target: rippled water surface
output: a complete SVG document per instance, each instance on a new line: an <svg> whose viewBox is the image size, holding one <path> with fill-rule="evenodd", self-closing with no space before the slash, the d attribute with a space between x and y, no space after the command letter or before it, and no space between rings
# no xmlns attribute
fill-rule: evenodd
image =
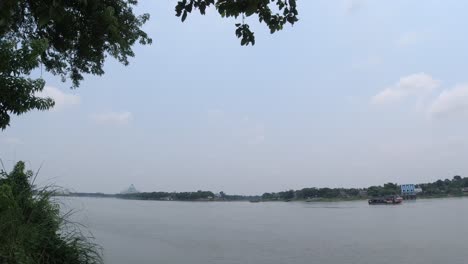
<svg viewBox="0 0 468 264"><path fill-rule="evenodd" d="M300 263L334 264L339 263L411 263L416 264L441 263L468 264L468 198L452 198L410 201L400 205L369 206L365 201L322 203L288 202L249 203L245 202L167 202L88 198L65 198L64 205L78 211L74 216L78 221L87 225L103 248L106 263L118 264L139 263L146 264L183 263L200 264L255 263L259 264Z"/></svg>

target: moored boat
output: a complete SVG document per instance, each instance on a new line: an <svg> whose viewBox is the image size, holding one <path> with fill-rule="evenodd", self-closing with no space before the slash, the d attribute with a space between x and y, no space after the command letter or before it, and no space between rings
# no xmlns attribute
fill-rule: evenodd
<svg viewBox="0 0 468 264"><path fill-rule="evenodd" d="M397 195L391 195L390 196L371 198L368 201L369 205L380 204L398 204L402 203L403 199L403 198Z"/></svg>

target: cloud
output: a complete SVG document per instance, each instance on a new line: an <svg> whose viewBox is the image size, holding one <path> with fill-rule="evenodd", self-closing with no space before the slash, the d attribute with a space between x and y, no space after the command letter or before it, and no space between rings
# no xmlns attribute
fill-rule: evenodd
<svg viewBox="0 0 468 264"><path fill-rule="evenodd" d="M112 124L125 125L129 123L133 118L132 112L124 111L122 112L107 112L96 114L91 115L91 119L97 123L104 124Z"/></svg>
<svg viewBox="0 0 468 264"><path fill-rule="evenodd" d="M23 141L20 139L16 137L4 137L0 139L0 143L1 142L8 145L19 145L23 144Z"/></svg>
<svg viewBox="0 0 468 264"><path fill-rule="evenodd" d="M428 94L440 86L440 82L429 75L424 73L417 73L400 78L399 81L392 86L386 88L371 98L371 103L379 105L383 104L387 104L400 101L404 98L412 96L418 97L420 98Z"/></svg>
<svg viewBox="0 0 468 264"><path fill-rule="evenodd" d="M468 113L468 84L461 84L463 85L458 85L451 89L442 91L441 93L434 101L430 106L428 110L430 116L436 117L440 117L452 115L463 115Z"/></svg>
<svg viewBox="0 0 468 264"><path fill-rule="evenodd" d="M418 111L427 114L428 117L433 118L468 117L468 83L456 85L456 86L450 89L446 89L436 95L433 91L440 86L440 81L433 78L429 75L424 73L419 73L403 77L394 85L384 89L371 99L371 103L381 105L400 101L407 97L414 97L418 98L416 107ZM435 99L428 101L429 98L433 99L435 95Z"/></svg>
<svg viewBox="0 0 468 264"><path fill-rule="evenodd" d="M55 102L54 110L59 110L70 106L74 106L80 104L80 97L77 95L69 93L66 93L55 87L49 86L45 86L42 92L37 93L37 96L44 97L48 97L52 98Z"/></svg>
<svg viewBox="0 0 468 264"><path fill-rule="evenodd" d="M395 41L395 45L398 47L406 47L414 45L418 43L419 43L425 39L425 35L421 33L417 32L409 32L404 34L403 34Z"/></svg>

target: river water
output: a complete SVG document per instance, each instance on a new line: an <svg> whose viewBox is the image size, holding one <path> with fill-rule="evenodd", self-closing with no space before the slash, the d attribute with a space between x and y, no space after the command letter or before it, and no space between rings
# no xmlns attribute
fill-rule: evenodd
<svg viewBox="0 0 468 264"><path fill-rule="evenodd" d="M260 203L238 202L179 202L137 201L106 198L66 198L62 203L76 211L74 218L88 227L104 250L105 264L177 264L181 263L202 264L232 264L236 263L275 264L286 263L290 264L385 263L439 264L443 263L468 264L468 198L455 198L406 201L400 205L378 205L370 206L364 201L319 203L293 202L270 202Z"/></svg>

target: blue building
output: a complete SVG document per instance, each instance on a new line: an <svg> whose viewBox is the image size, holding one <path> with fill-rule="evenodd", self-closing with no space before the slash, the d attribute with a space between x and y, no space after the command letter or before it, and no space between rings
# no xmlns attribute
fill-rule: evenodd
<svg viewBox="0 0 468 264"><path fill-rule="evenodd" d="M402 184L401 187L401 194L404 198L408 199L414 199L416 195L416 189L414 184Z"/></svg>

